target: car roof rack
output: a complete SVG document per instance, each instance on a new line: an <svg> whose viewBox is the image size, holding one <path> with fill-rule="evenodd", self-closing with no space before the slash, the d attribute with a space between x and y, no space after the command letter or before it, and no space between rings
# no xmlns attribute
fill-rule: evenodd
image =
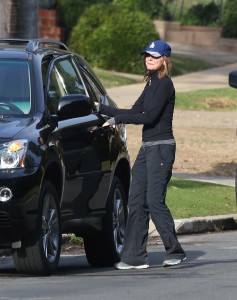
<svg viewBox="0 0 237 300"><path fill-rule="evenodd" d="M33 52L40 48L53 47L54 47L65 50L69 50L67 46L63 43L52 39L48 39L38 38L36 39L0 39L0 43L6 43L10 45L25 45L26 43L26 51L31 52Z"/></svg>

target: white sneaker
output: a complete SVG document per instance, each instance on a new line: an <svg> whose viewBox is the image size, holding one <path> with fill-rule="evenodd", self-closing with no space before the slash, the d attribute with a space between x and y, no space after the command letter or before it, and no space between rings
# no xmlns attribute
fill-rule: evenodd
<svg viewBox="0 0 237 300"><path fill-rule="evenodd" d="M147 264L141 265L137 265L135 266L127 264L123 262L119 262L120 263L116 263L114 266L115 269L122 270L137 269L144 269L149 268L149 265Z"/></svg>
<svg viewBox="0 0 237 300"><path fill-rule="evenodd" d="M175 258L165 259L163 263L163 267L168 267L180 264L182 261L186 260L186 257L185 257L181 259L177 258Z"/></svg>

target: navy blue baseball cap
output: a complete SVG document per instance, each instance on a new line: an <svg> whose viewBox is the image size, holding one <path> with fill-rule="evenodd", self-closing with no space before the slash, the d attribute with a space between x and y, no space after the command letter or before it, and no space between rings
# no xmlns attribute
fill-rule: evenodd
<svg viewBox="0 0 237 300"><path fill-rule="evenodd" d="M159 57L164 55L165 56L170 57L171 53L171 49L170 45L165 42L161 40L156 40L148 44L148 46L146 48L141 54L143 54L147 53L155 57Z"/></svg>

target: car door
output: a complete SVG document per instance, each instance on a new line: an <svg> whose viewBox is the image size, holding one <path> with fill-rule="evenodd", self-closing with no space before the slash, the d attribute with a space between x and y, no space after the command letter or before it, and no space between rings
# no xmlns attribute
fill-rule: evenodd
<svg viewBox="0 0 237 300"><path fill-rule="evenodd" d="M65 167L65 180L62 204L62 218L67 219L87 216L92 211L99 211L105 208L107 196L109 188L111 171L110 168L110 158L109 135L104 131L99 129L105 120L96 113L92 100L90 98L89 103L90 109L86 112L76 111L73 117L58 119L58 125L57 129L60 137L60 142L63 152L63 160ZM80 95L89 96L88 88L74 62L71 55L56 58L51 64L49 69L47 89L48 98L47 101L47 109L51 115L57 114L58 103L60 98L67 95Z"/></svg>

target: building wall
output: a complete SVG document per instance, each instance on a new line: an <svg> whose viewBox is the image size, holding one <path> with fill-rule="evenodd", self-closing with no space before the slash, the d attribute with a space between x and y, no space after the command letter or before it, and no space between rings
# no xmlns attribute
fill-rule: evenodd
<svg viewBox="0 0 237 300"><path fill-rule="evenodd" d="M202 46L210 48L217 48L221 50L228 51L237 51L237 39L227 39L221 37L222 29L220 28L215 28L196 26L184 26L179 22L169 22L165 21L155 20L154 23L157 31L161 39L162 39L183 44L197 46Z"/></svg>
<svg viewBox="0 0 237 300"><path fill-rule="evenodd" d="M41 38L45 38L54 39L58 41L63 41L64 39L64 32L63 28L59 26L58 19L58 14L56 10L54 9L39 9L39 37Z"/></svg>

